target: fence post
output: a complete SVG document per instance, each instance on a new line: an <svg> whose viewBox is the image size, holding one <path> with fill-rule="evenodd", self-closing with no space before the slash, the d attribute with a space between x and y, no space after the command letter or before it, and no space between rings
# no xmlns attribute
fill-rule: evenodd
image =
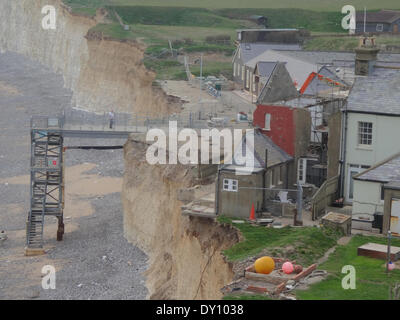
<svg viewBox="0 0 400 320"><path fill-rule="evenodd" d="M391 232L389 229L388 233L387 238L388 236L387 254L386 269L386 273L390 272L389 271L389 263L391 260Z"/></svg>
<svg viewBox="0 0 400 320"><path fill-rule="evenodd" d="M297 185L297 208L296 223L294 224L299 225L303 225L302 212L302 202L303 192L302 187L298 180Z"/></svg>

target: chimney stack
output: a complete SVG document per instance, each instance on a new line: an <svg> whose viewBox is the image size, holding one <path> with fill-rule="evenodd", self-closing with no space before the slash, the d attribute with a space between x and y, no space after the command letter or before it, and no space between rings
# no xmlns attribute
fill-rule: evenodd
<svg viewBox="0 0 400 320"><path fill-rule="evenodd" d="M355 65L355 74L361 76L367 76L372 74L375 64L377 60L377 56L380 51L375 42L376 38L364 36L360 38L360 42L358 48L355 49L356 56Z"/></svg>

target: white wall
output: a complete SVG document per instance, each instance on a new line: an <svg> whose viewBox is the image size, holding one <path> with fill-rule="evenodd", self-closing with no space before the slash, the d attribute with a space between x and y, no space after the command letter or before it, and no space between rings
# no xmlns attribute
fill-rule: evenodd
<svg viewBox="0 0 400 320"><path fill-rule="evenodd" d="M383 212L383 208L384 202L381 198L381 183L372 182L366 181L354 180L354 196L352 212L354 216L354 214L367 214L372 215L376 212Z"/></svg>
<svg viewBox="0 0 400 320"><path fill-rule="evenodd" d="M348 126L346 146L345 180L344 189L345 197L347 201L348 185L348 172L350 164L354 164L368 166L372 166L381 161L386 159L400 151L400 117L368 114L352 113L348 113ZM372 139L372 145L367 148L358 146L358 121L373 122Z"/></svg>

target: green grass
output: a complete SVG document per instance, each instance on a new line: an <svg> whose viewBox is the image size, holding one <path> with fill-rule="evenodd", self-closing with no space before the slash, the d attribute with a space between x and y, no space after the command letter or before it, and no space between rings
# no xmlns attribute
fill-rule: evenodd
<svg viewBox="0 0 400 320"><path fill-rule="evenodd" d="M181 26L204 27L217 29L221 28L234 30L251 26L250 22L245 20L250 16L256 14L264 15L269 18L268 25L271 28L305 28L312 31L337 32L345 32L341 27L341 20L343 16L340 11L330 12L318 12L310 10L296 9L223 9L212 10L203 8L173 7L130 6L107 6L110 12L114 10L118 13L126 24L162 25L165 26Z"/></svg>
<svg viewBox="0 0 400 320"><path fill-rule="evenodd" d="M268 27L273 28L304 28L311 31L318 32L345 32L341 27L341 20L343 16L340 10L331 12L319 12L311 10L301 9L290 9L286 8L284 9L225 9L215 11L223 16L233 19L245 19L252 15L263 15L268 17Z"/></svg>
<svg viewBox="0 0 400 320"><path fill-rule="evenodd" d="M198 27L182 26L152 25L134 24L130 26L136 38L145 38L147 42L152 43L162 42L164 44L169 40L182 39L189 38L195 41L204 41L207 36L222 35L227 35L231 36L231 40L236 39L236 33L235 29L229 28Z"/></svg>
<svg viewBox="0 0 400 320"><path fill-rule="evenodd" d="M165 60L158 60L148 58L144 60L144 63L147 68L156 72L156 79L161 80L186 80L186 73L183 65L175 60L163 59ZM204 61L202 74L206 77L211 75L216 76L223 75L229 78L231 77L231 71L232 67L230 62L226 63L222 62L212 62L209 61L205 62ZM199 76L200 74L200 66L192 66L191 71L194 75Z"/></svg>
<svg viewBox="0 0 400 320"><path fill-rule="evenodd" d="M337 37L327 36L325 37L319 37L313 38L307 41L304 46L304 50L316 50L337 51L352 51L357 47L359 39L355 37Z"/></svg>
<svg viewBox="0 0 400 320"><path fill-rule="evenodd" d="M63 0L83 4L90 2L105 2L112 5L125 5L148 6L190 7L199 8L255 8L299 8L317 11L340 11L343 5L351 4L355 6L357 10L362 10L364 6L368 8L368 10L384 8L389 9L396 9L400 8L399 0L382 0L378 1L374 0L352 0L350 4L348 0L299 0L295 1L291 0L282 0L278 1L274 0L253 0L249 1L235 0L204 0L200 1L196 0L103 0Z"/></svg>
<svg viewBox="0 0 400 320"><path fill-rule="evenodd" d="M104 7L110 1L106 0L63 0L64 3L72 8L73 12L78 13L82 15L93 16L96 14L96 10L99 8Z"/></svg>
<svg viewBox="0 0 400 320"><path fill-rule="evenodd" d="M248 294L240 294L234 295L236 294L231 294L229 295L225 295L223 298L223 300L273 300L272 298L266 295Z"/></svg>
<svg viewBox="0 0 400 320"><path fill-rule="evenodd" d="M162 25L167 26L190 26L214 28L236 29L249 26L248 17L255 14L268 16L270 28L305 28L311 31L320 32L344 32L341 27L341 20L344 15L340 12L343 4L347 4L345 0L333 2L328 0L300 0L295 3L291 0L274 1L270 0L254 0L246 2L227 1L227 0L195 2L191 0L180 1L176 0L164 1L151 0L147 1L133 0L63 0L66 4L70 5L75 11L80 12L94 13L96 8L103 7L108 8L110 12L116 10L126 24ZM400 4L393 0L382 0L378 5L372 0L363 0L368 10L376 10L382 8L400 8ZM356 0L352 3L358 9L364 9L364 3L360 0Z"/></svg>
<svg viewBox="0 0 400 320"><path fill-rule="evenodd" d="M304 46L304 50L316 50L339 51L353 51L358 45L359 37L336 37L329 35L314 37L306 42ZM383 35L377 37L377 41L376 41L378 45L395 45L400 46L400 36L393 36Z"/></svg>
<svg viewBox="0 0 400 320"><path fill-rule="evenodd" d="M92 31L96 31L101 32L104 36L109 37L115 39L124 40L129 39L133 40L137 38L135 36L132 32L123 30L123 28L117 23L112 23L110 24L97 24L94 28L93 26Z"/></svg>
<svg viewBox="0 0 400 320"><path fill-rule="evenodd" d="M395 282L400 282L400 270L394 270L387 275L385 271L385 260L374 259L360 256L357 256L357 248L366 243L370 242L386 244L386 239L377 237L369 237L358 235L353 237L349 244L343 246L339 246L326 262L317 268L328 271L330 275L327 279L319 283L312 285L307 291L296 291L297 298L307 300L322 300L320 299L333 300L343 299L350 300L357 300L364 299L369 300L388 299L389 285ZM356 290L344 290L341 285L341 281L345 275L341 273L342 267L346 265L351 265L355 267L356 271ZM400 240L394 239L392 242L393 246L400 246Z"/></svg>
<svg viewBox="0 0 400 320"><path fill-rule="evenodd" d="M116 11L126 24L143 24L152 25L183 26L211 27L218 28L239 28L243 26L236 21L217 14L212 11L206 9L200 8L172 7L161 7L139 6L110 6L109 8Z"/></svg>
<svg viewBox="0 0 400 320"><path fill-rule="evenodd" d="M307 265L314 263L318 258L322 257L327 250L335 245L337 240L341 235L337 232L327 228L307 227L301 228L285 227L280 229L268 228L260 226L254 226L246 222L242 224L234 224L241 232L245 240L224 251L224 255L231 261L241 260L258 254L266 248L272 256L281 256L284 252L284 248L290 245L293 249L287 258L298 261L300 263ZM232 219L225 217L219 217L218 220L221 223L228 223L232 224Z"/></svg>

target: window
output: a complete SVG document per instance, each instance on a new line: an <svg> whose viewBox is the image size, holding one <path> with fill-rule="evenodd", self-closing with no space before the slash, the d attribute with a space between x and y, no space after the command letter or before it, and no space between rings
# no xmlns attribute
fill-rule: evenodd
<svg viewBox="0 0 400 320"><path fill-rule="evenodd" d="M284 174L283 170L284 172L283 168L284 170L284 166L280 166L279 168L278 183L281 184L283 183Z"/></svg>
<svg viewBox="0 0 400 320"><path fill-rule="evenodd" d="M281 167L277 167L279 168L276 168L276 174L277 178L276 179L276 183L278 186L281 182L281 175L280 177L281 171Z"/></svg>
<svg viewBox="0 0 400 320"><path fill-rule="evenodd" d="M273 187L272 178L272 176L271 171L268 171L267 174L267 187L269 188Z"/></svg>
<svg viewBox="0 0 400 320"><path fill-rule="evenodd" d="M298 161L298 183L301 184L305 184L306 182L306 173L307 159L303 158L300 158Z"/></svg>
<svg viewBox="0 0 400 320"><path fill-rule="evenodd" d="M223 182L223 189L224 191L237 192L238 190L238 180L230 179L224 179Z"/></svg>
<svg viewBox="0 0 400 320"><path fill-rule="evenodd" d="M271 114L266 113L265 116L265 123L264 128L265 130L269 130L270 132L271 128Z"/></svg>
<svg viewBox="0 0 400 320"><path fill-rule="evenodd" d="M237 76L238 74L238 65L236 61L234 64L234 76Z"/></svg>
<svg viewBox="0 0 400 320"><path fill-rule="evenodd" d="M245 69L244 65L243 67L242 65L242 73L241 74L243 82L244 81Z"/></svg>
<svg viewBox="0 0 400 320"><path fill-rule="evenodd" d="M275 170L273 168L271 171L271 188L275 186L276 178Z"/></svg>
<svg viewBox="0 0 400 320"><path fill-rule="evenodd" d="M370 122L358 122L358 144L361 145L372 145L372 132L373 124Z"/></svg>
<svg viewBox="0 0 400 320"><path fill-rule="evenodd" d="M378 32L382 32L383 30L383 24L377 24L376 27L376 31Z"/></svg>
<svg viewBox="0 0 400 320"><path fill-rule="evenodd" d="M358 174L371 167L367 165L365 165L349 164L348 170L347 195L347 199L348 201L352 201L353 197L354 185L354 181L353 177L357 174Z"/></svg>
<svg viewBox="0 0 400 320"><path fill-rule="evenodd" d="M384 184L382 184L381 187L381 200L384 201Z"/></svg>

